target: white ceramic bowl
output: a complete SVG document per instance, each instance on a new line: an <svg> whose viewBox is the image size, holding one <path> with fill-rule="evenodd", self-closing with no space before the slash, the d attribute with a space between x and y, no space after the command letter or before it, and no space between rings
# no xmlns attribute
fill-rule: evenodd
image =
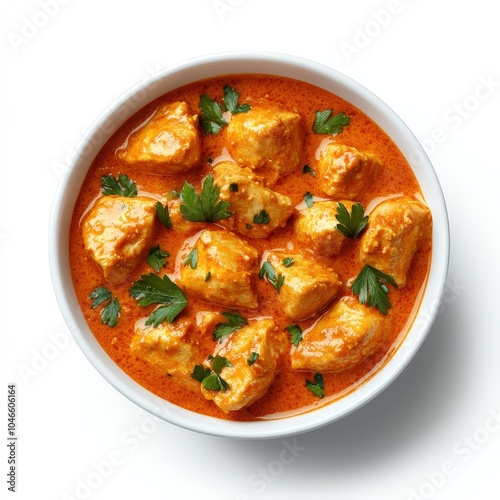
<svg viewBox="0 0 500 500"><path fill-rule="evenodd" d="M420 347L432 325L438 310L447 274L449 254L449 227L445 201L435 172L423 148L409 129L387 105L361 85L332 69L311 61L287 55L264 53L226 53L190 60L171 67L143 81L112 104L96 121L81 141L62 178L54 201L50 224L50 265L54 289L64 318L77 343L92 364L108 382L133 402L152 414L178 426L211 435L249 439L276 438L304 432L326 425L345 416L359 408L381 392L399 375ZM68 253L70 220L78 193L93 158L108 139L124 121L148 102L177 87L204 78L235 73L256 73L278 75L298 79L326 89L352 103L372 118L395 142L411 164L433 216L433 245L430 275L418 316L399 349L380 371L352 393L331 404L310 412L282 419L251 422L234 422L216 419L188 411L167 402L143 388L124 373L107 355L95 339L82 314L73 288Z"/></svg>

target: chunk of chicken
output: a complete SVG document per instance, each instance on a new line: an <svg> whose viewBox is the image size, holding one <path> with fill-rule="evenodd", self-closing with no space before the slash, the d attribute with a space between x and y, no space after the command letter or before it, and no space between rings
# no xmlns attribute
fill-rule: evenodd
<svg viewBox="0 0 500 500"><path fill-rule="evenodd" d="M96 202L87 215L82 226L84 244L87 251L93 259L101 268L105 279L112 284L122 283L138 264L151 246L154 235L154 228L156 217L156 200L145 197L102 196Z"/></svg>
<svg viewBox="0 0 500 500"><path fill-rule="evenodd" d="M346 296L337 302L310 330L305 332L303 339L293 351L291 355L291 369L326 372L340 372L355 367L379 348L385 339L389 319L376 310L363 305L355 297Z"/></svg>
<svg viewBox="0 0 500 500"><path fill-rule="evenodd" d="M180 319L171 324L163 323L157 327L141 325L136 327L130 346L132 353L148 362L163 374L175 377L186 385L196 388L196 384L191 377L193 367L200 362L201 358L192 321L185 319Z"/></svg>
<svg viewBox="0 0 500 500"><path fill-rule="evenodd" d="M218 164L213 168L214 183L220 187L220 198L230 203L229 210L233 212L232 216L219 222L230 230L238 232L247 237L258 238L267 236L276 229L285 226L294 209L291 199L266 187L262 179L247 168L242 168L232 162L225 161ZM263 211L268 215L268 221L264 223L256 223L253 219Z"/></svg>
<svg viewBox="0 0 500 500"><path fill-rule="evenodd" d="M277 276L283 275L284 280L279 292L278 300L286 315L294 320L302 320L314 315L331 301L337 294L342 284L336 272L331 268L297 254L290 254L283 252L269 252L267 260L273 267ZM293 264L288 267L282 261L287 258L293 258Z"/></svg>
<svg viewBox="0 0 500 500"><path fill-rule="evenodd" d="M258 307L255 286L255 282L258 272L258 251L234 234L226 231L216 231L206 230L201 233L192 250L197 252L197 262L194 267L190 262L181 263L180 271L183 287L186 291L195 293L204 299L228 307L254 309Z"/></svg>
<svg viewBox="0 0 500 500"><path fill-rule="evenodd" d="M376 206L370 214L367 229L361 238L360 259L363 264L368 264L393 277L399 288L404 287L406 283L406 277L415 253L423 241L430 236L432 225L432 218L430 210L422 202L407 196L388 199Z"/></svg>
<svg viewBox="0 0 500 500"><path fill-rule="evenodd" d="M374 154L362 152L353 147L351 147L331 142L322 151L319 158L317 166L322 189L326 194L339 198L355 199L376 177L378 170L381 165L380 159Z"/></svg>
<svg viewBox="0 0 500 500"><path fill-rule="evenodd" d="M348 239L341 232L336 229L338 222L336 218L338 201L316 201L312 207L302 210L295 223L295 233L298 240L304 243L310 248L329 256L337 255L345 243ZM348 200L341 200L341 201L350 213L352 206L356 203Z"/></svg>
<svg viewBox="0 0 500 500"><path fill-rule="evenodd" d="M170 175L188 171L200 162L201 154L201 139L198 127L198 116L190 113L186 102L176 102L161 106L145 124L131 134L124 148L120 148L117 152L118 158L136 170L150 174L163 175Z"/></svg>
<svg viewBox="0 0 500 500"><path fill-rule="evenodd" d="M289 342L284 332L280 332L272 319L263 319L242 328L232 333L224 344L216 350L214 354L227 358L232 365L223 367L219 375L229 386L228 390L211 391L202 387L202 392L207 399L213 400L215 404L225 412L238 410L249 406L256 400L264 395L278 372L284 360L284 355L288 350Z"/></svg>
<svg viewBox="0 0 500 500"><path fill-rule="evenodd" d="M299 165L301 160L304 135L304 130L301 116L297 113L255 106L250 111L233 115L227 128L228 150L231 155L239 165L253 169L258 169L270 182L275 181L280 176L287 175L294 171Z"/></svg>

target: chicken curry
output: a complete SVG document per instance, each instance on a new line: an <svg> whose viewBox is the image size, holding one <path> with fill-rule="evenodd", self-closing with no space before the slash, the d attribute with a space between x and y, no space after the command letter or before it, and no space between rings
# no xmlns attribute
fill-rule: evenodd
<svg viewBox="0 0 500 500"><path fill-rule="evenodd" d="M149 103L120 127L94 159L76 201L70 233L70 252L72 276L79 303L92 332L107 354L131 377L154 394L188 410L224 419L245 420L280 418L310 410L344 397L379 370L400 345L419 307L430 266L432 217L411 167L391 139L364 113L336 95L304 82L276 76L246 74L207 79L178 88Z"/></svg>

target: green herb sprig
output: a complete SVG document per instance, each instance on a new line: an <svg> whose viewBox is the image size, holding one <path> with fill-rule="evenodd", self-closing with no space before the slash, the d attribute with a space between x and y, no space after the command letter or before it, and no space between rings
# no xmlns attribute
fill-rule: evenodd
<svg viewBox="0 0 500 500"><path fill-rule="evenodd" d="M237 330L241 329L243 326L248 325L247 319L242 316L239 312L224 312L220 313L228 320L226 323L221 323L217 324L213 333L213 340L216 341L217 340L222 341L223 338Z"/></svg>
<svg viewBox="0 0 500 500"><path fill-rule="evenodd" d="M193 222L214 222L228 218L234 214L228 210L230 203L219 199L220 191L219 186L214 184L214 177L209 173L203 181L200 195L197 194L193 185L185 181L182 188L181 193L182 202L179 208L184 219Z"/></svg>
<svg viewBox="0 0 500 500"><path fill-rule="evenodd" d="M350 213L342 202L338 202L337 208L337 212L335 216L338 222L336 229L347 238L353 239L358 237L368 223L369 217L364 215L364 209L361 203L357 203L352 206Z"/></svg>
<svg viewBox="0 0 500 500"><path fill-rule="evenodd" d="M101 286L96 288L90 293L89 297L92 301L91 308L93 309L103 304L106 304L101 311L101 318L102 324L108 325L110 327L116 326L121 308L117 297L113 298L111 292L106 288Z"/></svg>
<svg viewBox="0 0 500 500"><path fill-rule="evenodd" d="M209 369L200 364L196 365L191 375L192 378L200 382L205 390L216 391L222 390L223 391L229 390L229 385L220 375L220 371L225 367L232 367L233 365L228 359L222 356L218 355L215 356L209 355L207 359L212 363L212 370Z"/></svg>
<svg viewBox="0 0 500 500"><path fill-rule="evenodd" d="M354 294L359 294L359 301L363 304L367 303L372 307L377 307L383 315L387 315L387 310L392 307L388 297L388 287L384 284L387 283L397 288L397 284L392 276L385 273L369 265L365 265L352 284L351 289Z"/></svg>
<svg viewBox="0 0 500 500"><path fill-rule="evenodd" d="M140 280L135 281L130 289L130 295L138 301L138 305L143 306L148 306L154 304L159 304L160 306L152 312L146 321L145 325L159 326L164 320L171 324L177 316L187 305L187 299L183 291L166 275L161 278L155 274L151 273L148 275L142 275Z"/></svg>
<svg viewBox="0 0 500 500"><path fill-rule="evenodd" d="M107 195L117 195L125 197L136 197L138 192L136 184L125 174L119 174L116 179L112 174L102 176L101 181L101 190L102 194Z"/></svg>
<svg viewBox="0 0 500 500"><path fill-rule="evenodd" d="M350 118L343 112L333 116L331 116L333 111L332 109L328 109L324 111L317 111L315 117L314 123L312 128L314 132L322 134L328 134L337 135L343 131L343 127L347 126L350 122Z"/></svg>

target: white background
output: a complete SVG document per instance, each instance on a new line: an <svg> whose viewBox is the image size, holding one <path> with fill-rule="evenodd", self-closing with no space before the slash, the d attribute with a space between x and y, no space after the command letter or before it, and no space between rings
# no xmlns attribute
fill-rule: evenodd
<svg viewBox="0 0 500 500"><path fill-rule="evenodd" d="M144 0L135 3L110 0L5 0L2 4L1 168L0 222L2 398L0 409L0 437L7 434L6 386L16 382L18 394L17 498L46 500L133 498L174 499L319 499L376 500L500 498L500 370L498 194L499 185L500 79L498 18L489 0L459 2L422 0L311 0L307 2L262 0ZM187 58L215 52L252 49L288 53L313 59L347 74L377 94L399 114L426 147L445 192L451 224L451 259L444 306L421 350L400 377L375 400L348 417L325 428L293 438L252 442L219 439L187 431L151 417L128 401L98 375L68 334L53 294L48 265L48 220L61 169L89 125L113 100L153 72ZM8 498L6 478L8 448L0 445L0 497Z"/></svg>

